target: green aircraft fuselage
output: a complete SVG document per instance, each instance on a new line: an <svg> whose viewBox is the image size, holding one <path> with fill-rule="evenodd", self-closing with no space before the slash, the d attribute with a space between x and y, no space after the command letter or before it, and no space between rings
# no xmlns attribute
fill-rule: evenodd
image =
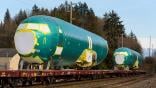
<svg viewBox="0 0 156 88"><path fill-rule="evenodd" d="M60 57L63 61L62 65L70 65L76 63L80 66L83 67L87 67L96 65L100 63L104 60L107 55L108 51L108 48L107 41L105 40L101 37L95 34L69 23L57 18L48 16L44 16L38 15L40 16L33 16L26 19L20 24L15 34L15 46L18 52L24 60L30 63L42 63L46 62L50 60L50 56L52 58L54 62L60 59Z"/></svg>

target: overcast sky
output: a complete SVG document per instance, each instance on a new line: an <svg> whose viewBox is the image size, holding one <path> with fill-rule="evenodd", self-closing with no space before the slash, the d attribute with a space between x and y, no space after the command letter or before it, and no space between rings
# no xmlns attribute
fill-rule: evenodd
<svg viewBox="0 0 156 88"><path fill-rule="evenodd" d="M113 10L118 13L118 14L121 18L126 29L126 33L128 33L131 31L133 31L135 33L142 45L144 47L148 48L149 46L149 36L153 37L152 38L152 41L153 47L156 47L156 10L155 12L156 6L156 0L69 0L67 1L79 2L79 1L87 3L89 7L93 8L94 11L97 16L102 17L104 13ZM12 16L12 17L19 12L20 8L21 9L28 11L31 10L32 6L35 4L40 7L44 7L50 9L51 9L60 5L60 4L65 2L65 0L2 0L0 4L0 20L3 20L4 14L7 8L8 8Z"/></svg>

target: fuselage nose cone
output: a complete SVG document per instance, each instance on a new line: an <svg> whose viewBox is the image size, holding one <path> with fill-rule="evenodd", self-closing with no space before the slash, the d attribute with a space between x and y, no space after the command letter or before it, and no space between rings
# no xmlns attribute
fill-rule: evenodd
<svg viewBox="0 0 156 88"><path fill-rule="evenodd" d="M33 52L34 47L35 43L35 38L33 37L35 37L33 33L31 32L16 32L14 39L15 43L15 46L19 54L20 53L22 55L27 55Z"/></svg>
<svg viewBox="0 0 156 88"><path fill-rule="evenodd" d="M119 64L123 64L124 63L124 59L125 59L124 55L116 55L115 58L116 63Z"/></svg>

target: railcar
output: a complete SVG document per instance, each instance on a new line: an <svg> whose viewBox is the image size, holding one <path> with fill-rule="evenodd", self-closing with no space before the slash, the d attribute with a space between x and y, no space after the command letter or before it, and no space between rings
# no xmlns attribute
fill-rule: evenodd
<svg viewBox="0 0 156 88"><path fill-rule="evenodd" d="M71 24L60 19L54 17L44 16L38 15L40 16L33 16L26 19L19 25L15 33L14 40L16 49L22 60L28 63L29 64L47 64L48 69L30 69L24 70L26 69L14 70L0 70L0 87L14 87L14 88L28 85L45 84L52 84L58 81L63 80L65 81L70 80L68 81L75 80L73 81L80 80L88 80L99 79L107 77L125 77L135 75L145 74L146 72L139 70L86 70L66 69L62 70L50 69L48 68L50 65L59 64L59 62L59 61L63 61L60 64L65 65L69 65L76 64L81 67L91 67L97 65L103 61L107 55L108 51L108 45L106 40L97 35L87 31L84 29ZM120 48L115 51L114 55L116 63L116 65L122 65L130 67L138 66L141 62L142 60L140 54L128 48Z"/></svg>
<svg viewBox="0 0 156 88"><path fill-rule="evenodd" d="M71 82L71 80L75 81L84 80L88 80L101 79L111 77L128 77L138 75L145 74L145 72L140 70L134 70L136 71L128 70L129 71L123 70L90 70L2 70L4 71L0 71L0 87L3 88L11 88L24 87L28 87L38 85L45 85L57 83L62 80L62 82L67 81Z"/></svg>

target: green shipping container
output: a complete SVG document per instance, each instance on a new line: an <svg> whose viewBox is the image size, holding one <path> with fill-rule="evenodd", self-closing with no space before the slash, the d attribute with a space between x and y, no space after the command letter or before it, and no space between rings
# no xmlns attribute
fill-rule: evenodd
<svg viewBox="0 0 156 88"><path fill-rule="evenodd" d="M123 48L119 48L115 50L114 55L115 66L122 66L127 67L131 69L138 69L139 67L142 63L143 59L141 55L137 52L131 49L124 47Z"/></svg>
<svg viewBox="0 0 156 88"><path fill-rule="evenodd" d="M101 37L82 28L81 28L69 23L62 20L54 17L46 16L38 15L40 16L33 16L26 19L19 25L14 38L15 42L15 46L18 52L24 60L30 63L39 63L41 64L47 62L52 58L53 61L56 62L59 60L62 60L62 64L65 65L71 65L75 63L80 66L83 67L88 67L96 65L100 63L104 60L107 55L108 51L108 48L107 41L105 40Z"/></svg>

